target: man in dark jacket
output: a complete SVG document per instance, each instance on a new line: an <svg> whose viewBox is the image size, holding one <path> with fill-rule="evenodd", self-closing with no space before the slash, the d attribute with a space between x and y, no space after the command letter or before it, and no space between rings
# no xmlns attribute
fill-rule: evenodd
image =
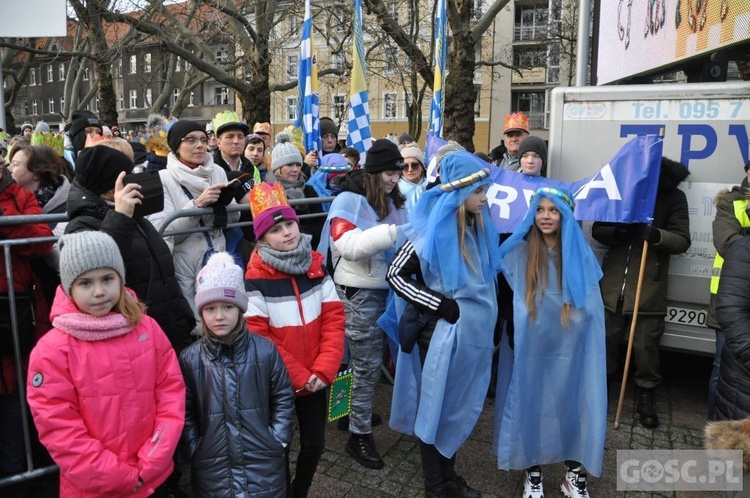
<svg viewBox="0 0 750 498"><path fill-rule="evenodd" d="M616 369L620 342L629 330L635 303L635 295L644 240L649 242L645 275L643 279L637 324L633 346L635 366L634 380L638 390L637 408L641 423L644 427L655 428L659 423L654 404L654 391L661 381L658 346L664 330L664 318L666 314L669 262L672 255L685 252L691 243L687 200L685 194L676 187L690 174L685 166L663 157L652 225L634 224L594 223L591 234L598 241L609 246L602 265L604 274L601 283L604 304L607 341L607 371L610 376Z"/></svg>
<svg viewBox="0 0 750 498"><path fill-rule="evenodd" d="M76 176L70 188L67 209L70 220L66 227L66 233L90 230L101 231L111 236L117 244L124 260L126 272L126 283L147 306L147 313L161 326L177 353L193 342L190 333L195 326L192 310L183 295L175 276L174 261L168 246L150 222L143 217L132 217L139 189L134 185L122 185L121 172L130 173L134 165L126 155L112 148L98 145L83 150L76 162ZM105 200L113 201L114 207Z"/></svg>

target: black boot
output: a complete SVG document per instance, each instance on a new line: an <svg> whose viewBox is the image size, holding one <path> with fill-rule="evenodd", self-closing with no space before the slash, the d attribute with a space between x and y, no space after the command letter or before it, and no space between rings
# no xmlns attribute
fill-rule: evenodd
<svg viewBox="0 0 750 498"><path fill-rule="evenodd" d="M638 388L638 393L637 410L640 420L641 425L648 428L657 428L659 424L659 420L655 408L654 396L655 388Z"/></svg>
<svg viewBox="0 0 750 498"><path fill-rule="evenodd" d="M466 480L457 475L453 478L443 482L450 498L481 498L481 492L471 487L467 484Z"/></svg>
<svg viewBox="0 0 750 498"><path fill-rule="evenodd" d="M348 431L349 427L349 416L347 415L337 420L337 429L341 431ZM382 424L382 418L378 413L373 413L371 420L371 427L376 427Z"/></svg>
<svg viewBox="0 0 750 498"><path fill-rule="evenodd" d="M445 484L441 484L425 490L425 498L450 498L450 495L447 490Z"/></svg>
<svg viewBox="0 0 750 498"><path fill-rule="evenodd" d="M377 451L371 434L352 434L347 443L346 448L346 452L356 460L362 466L373 469L383 469L384 463Z"/></svg>

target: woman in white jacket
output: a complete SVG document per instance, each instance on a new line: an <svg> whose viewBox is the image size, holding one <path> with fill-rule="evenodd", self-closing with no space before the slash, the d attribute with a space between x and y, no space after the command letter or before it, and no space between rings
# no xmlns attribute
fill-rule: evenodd
<svg viewBox="0 0 750 498"><path fill-rule="evenodd" d="M181 120L174 123L169 130L167 140L171 151L168 155L166 169L159 171L164 193L164 210L148 218L156 228L161 230L169 214L182 209L203 208L215 204L227 182L226 172L220 167L215 166L211 155L207 153L208 138L204 127L197 122ZM207 232L198 232L165 237L174 256L176 278L198 321L199 317L195 311L195 281L208 253L226 251L226 244L223 231L218 228ZM166 227L165 232L178 231L204 226L209 227L214 226L214 214L197 217L193 216L177 218ZM239 216L238 212L228 214L229 222L236 221Z"/></svg>
<svg viewBox="0 0 750 498"><path fill-rule="evenodd" d="M350 171L340 183L341 190L332 203L321 237L319 252L325 255L332 241L331 256L334 272L333 278L346 312L346 328L353 379L349 429L352 434L345 449L360 465L379 470L384 464L374 445L372 437L372 401L382 362L384 335L383 331L376 323L385 310L388 287L385 277L395 247L397 226L407 222L407 213L404 207L405 199L397 187L403 167L403 159L396 145L386 138L374 142L367 154L364 170Z"/></svg>

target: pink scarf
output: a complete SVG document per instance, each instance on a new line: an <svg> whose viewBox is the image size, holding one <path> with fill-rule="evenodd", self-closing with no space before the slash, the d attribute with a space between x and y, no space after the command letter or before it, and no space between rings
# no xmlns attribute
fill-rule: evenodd
<svg viewBox="0 0 750 498"><path fill-rule="evenodd" d="M95 341L104 340L126 334L132 330L134 326L128 322L122 314L112 312L102 317L98 317L84 313L78 312L73 312L60 315L54 318L52 323L54 327L76 338L86 341Z"/></svg>

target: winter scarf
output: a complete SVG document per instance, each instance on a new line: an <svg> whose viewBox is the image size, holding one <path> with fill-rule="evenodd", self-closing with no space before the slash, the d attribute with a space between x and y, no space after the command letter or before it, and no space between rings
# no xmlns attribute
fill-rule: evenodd
<svg viewBox="0 0 750 498"><path fill-rule="evenodd" d="M283 187L288 200L299 199L304 199L305 197L304 190L306 179L304 175L300 175L300 179L296 181L287 180L279 178L276 179Z"/></svg>
<svg viewBox="0 0 750 498"><path fill-rule="evenodd" d="M40 188L33 192L39 204L42 208L52 199L56 192L57 188L53 186L48 184L49 185L40 185Z"/></svg>
<svg viewBox="0 0 750 498"><path fill-rule="evenodd" d="M104 340L123 335L131 331L135 326L130 324L122 314L112 312L102 317L98 317L80 312L61 314L53 319L52 325L56 328L78 339L90 342Z"/></svg>
<svg viewBox="0 0 750 498"><path fill-rule="evenodd" d="M166 168L175 180L182 186L186 187L194 197L198 197L205 189L209 184L213 168L215 167L211 155L207 154L203 164L192 169L183 163L172 153L169 153Z"/></svg>
<svg viewBox="0 0 750 498"><path fill-rule="evenodd" d="M311 235L307 234L301 234L300 241L296 249L289 251L278 251L274 249L268 244L264 242L258 242L257 248L260 256L263 261L270 266L280 272L291 275L298 275L305 274L309 268L312 261Z"/></svg>

